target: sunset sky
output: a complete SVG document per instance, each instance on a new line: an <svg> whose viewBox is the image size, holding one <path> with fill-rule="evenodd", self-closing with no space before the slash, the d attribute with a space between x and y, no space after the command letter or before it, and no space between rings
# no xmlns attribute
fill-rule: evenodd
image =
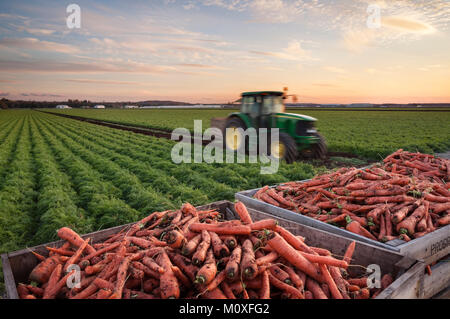
<svg viewBox="0 0 450 319"><path fill-rule="evenodd" d="M299 94L299 102L333 103L384 102L404 103L413 102L450 102L450 0L411 1L393 0L388 1L366 0L203 0L91 1L19 1L0 1L0 97L11 99L45 100L88 99L94 101L134 101L164 99L206 103L221 103L238 99L240 92L255 90L280 90L287 85L291 93ZM81 9L81 28L69 29L66 24L66 6L75 2ZM376 4L381 10L381 26L377 28L367 26L374 12L367 9Z"/></svg>

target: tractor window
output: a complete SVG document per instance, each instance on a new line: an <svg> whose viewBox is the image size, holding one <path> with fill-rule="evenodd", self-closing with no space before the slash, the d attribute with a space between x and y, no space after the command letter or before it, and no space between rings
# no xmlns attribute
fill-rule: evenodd
<svg viewBox="0 0 450 319"><path fill-rule="evenodd" d="M262 114L278 113L282 113L284 112L284 108L283 101L281 96L265 96L264 99L262 111Z"/></svg>
<svg viewBox="0 0 450 319"><path fill-rule="evenodd" d="M251 96L245 96L247 97L243 97L242 101L241 112L244 113L251 113L251 109L254 104L254 102L255 98Z"/></svg>

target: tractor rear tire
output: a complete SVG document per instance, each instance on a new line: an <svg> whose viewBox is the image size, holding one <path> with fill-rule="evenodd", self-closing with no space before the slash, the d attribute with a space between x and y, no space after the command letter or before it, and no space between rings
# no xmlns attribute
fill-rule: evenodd
<svg viewBox="0 0 450 319"><path fill-rule="evenodd" d="M279 133L279 143L282 144L283 154L279 154L281 160L285 160L288 164L294 163L298 158L298 154L297 145L295 141L289 134L283 133ZM273 150L272 151L272 146L271 144L270 150L271 154L274 155L276 154L272 154Z"/></svg>
<svg viewBox="0 0 450 319"><path fill-rule="evenodd" d="M241 119L236 117L231 117L233 118L228 119L225 126L224 137L224 147L231 150L236 152L241 151L245 151L247 142L247 139L242 137L241 138L238 145L235 147L232 145L228 145L230 144L230 140L227 136L227 129L230 128L234 128L238 129L240 128L245 131L247 128L245 124ZM236 139L235 142L237 142Z"/></svg>

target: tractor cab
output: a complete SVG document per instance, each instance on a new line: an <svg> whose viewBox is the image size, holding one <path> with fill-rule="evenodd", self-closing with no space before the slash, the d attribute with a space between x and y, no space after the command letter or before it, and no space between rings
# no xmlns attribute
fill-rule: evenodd
<svg viewBox="0 0 450 319"><path fill-rule="evenodd" d="M269 149L272 155L285 160L289 163L293 162L298 158L300 154L307 157L324 158L326 154L327 150L324 138L318 133L315 127L316 119L310 116L285 112L285 107L284 100L288 97L286 87L284 91L267 91L247 92L241 93L241 105L240 112L236 112L229 115L222 123L220 119L212 119L211 126L221 127L225 134L225 146L229 149L235 151L248 150L248 138L241 133L249 128L254 128L258 130L262 128L267 128L269 132L275 128L279 128L279 142L275 145L270 145Z"/></svg>

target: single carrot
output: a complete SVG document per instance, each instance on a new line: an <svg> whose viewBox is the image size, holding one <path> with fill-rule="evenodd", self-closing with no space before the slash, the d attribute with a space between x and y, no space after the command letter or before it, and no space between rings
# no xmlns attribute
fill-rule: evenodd
<svg viewBox="0 0 450 319"><path fill-rule="evenodd" d="M415 233L415 229L418 222L424 217L425 213L425 207L424 205L420 205L412 214L396 225L396 230L398 233L402 233L407 232L407 234L412 235Z"/></svg>
<svg viewBox="0 0 450 319"><path fill-rule="evenodd" d="M445 226L450 224L450 214L445 215L447 216L441 217L441 218L437 220L437 224L440 226Z"/></svg>
<svg viewBox="0 0 450 319"><path fill-rule="evenodd" d="M392 236L393 232L392 217L392 215L390 210L387 206L386 208L385 213L385 232L386 236Z"/></svg>
<svg viewBox="0 0 450 319"><path fill-rule="evenodd" d="M275 219L265 219L254 222L251 224L249 224L250 227L253 231L257 230L261 230L266 229L274 230L278 223Z"/></svg>
<svg viewBox="0 0 450 319"><path fill-rule="evenodd" d="M226 295L227 299L236 299L236 297L228 284L224 281L222 281L222 283L220 285L221 289L225 295Z"/></svg>
<svg viewBox="0 0 450 319"><path fill-rule="evenodd" d="M349 264L351 263L352 257L356 246L356 242L354 241L352 241L347 248L347 249L344 255L343 260Z"/></svg>
<svg viewBox="0 0 450 319"><path fill-rule="evenodd" d="M191 282L187 276L183 273L179 267L173 265L172 270L175 276L181 283L181 284L187 288L191 287Z"/></svg>
<svg viewBox="0 0 450 319"><path fill-rule="evenodd" d="M355 233L373 240L377 240L372 234L363 227L362 228L361 224L356 221L353 221L348 224L347 223L346 230Z"/></svg>
<svg viewBox="0 0 450 319"><path fill-rule="evenodd" d="M225 280L226 276L226 275L225 271L222 271L207 285L206 290L206 291L210 291L216 288Z"/></svg>
<svg viewBox="0 0 450 319"><path fill-rule="evenodd" d="M289 274L278 266L279 265L271 265L269 268L270 274L271 274L276 278L279 280L288 284L292 284L292 280L290 278Z"/></svg>
<svg viewBox="0 0 450 319"><path fill-rule="evenodd" d="M313 263L325 264L328 265L346 269L348 267L348 263L344 260L340 260L332 257L330 256L323 256L305 253L306 252L300 252L300 254Z"/></svg>
<svg viewBox="0 0 450 319"><path fill-rule="evenodd" d="M66 285L67 281L68 278L74 274L76 270L75 269L68 273L58 281L58 282L54 287L48 294L48 298L51 299L52 299L58 295L62 288Z"/></svg>
<svg viewBox="0 0 450 319"><path fill-rule="evenodd" d="M262 274L262 285L260 291L260 296L259 294L260 299L270 299L270 281L269 274L268 270L264 270Z"/></svg>
<svg viewBox="0 0 450 319"><path fill-rule="evenodd" d="M288 274L290 279L296 288L297 288L301 291L303 291L304 287L304 283L300 277L295 271L292 267L288 266L283 267Z"/></svg>
<svg viewBox="0 0 450 319"><path fill-rule="evenodd" d="M223 235L218 237L222 238L221 239L230 250L230 251L234 249L236 247L237 243L237 241L235 237L231 235Z"/></svg>
<svg viewBox="0 0 450 319"><path fill-rule="evenodd" d="M67 227L63 227L58 230L57 234L61 239L69 241L73 246L79 247L84 244L85 241L75 232L71 229ZM90 254L95 253L96 250L90 245L88 244L86 247L86 251Z"/></svg>
<svg viewBox="0 0 450 319"><path fill-rule="evenodd" d="M280 205L279 203L266 193L262 193L259 195L259 199L269 204L279 207Z"/></svg>
<svg viewBox="0 0 450 319"><path fill-rule="evenodd" d="M230 255L230 252L227 246L225 245L217 234L213 232L209 232L211 240L211 244L215 256L220 258L223 257Z"/></svg>
<svg viewBox="0 0 450 319"><path fill-rule="evenodd" d="M215 232L219 235L249 235L252 231L250 227L246 225L238 225L240 226L229 225L225 223L210 224L204 223L194 223L189 226L189 230L196 232L200 232L204 230L209 231Z"/></svg>
<svg viewBox="0 0 450 319"><path fill-rule="evenodd" d="M386 273L381 279L381 287L383 290L387 288L394 280L393 276L389 273Z"/></svg>
<svg viewBox="0 0 450 319"><path fill-rule="evenodd" d="M116 242L102 248L98 250L94 253L90 254L87 256L82 258L82 261L87 260L89 260L97 256L99 256L109 251L116 249L120 244L120 242Z"/></svg>
<svg viewBox="0 0 450 319"><path fill-rule="evenodd" d="M70 257L67 261L63 269L64 272L66 272L69 266L70 267L72 265L77 264L78 260L81 256L81 255L86 248L90 239L91 238L87 238L79 247L75 253L75 254Z"/></svg>
<svg viewBox="0 0 450 319"><path fill-rule="evenodd" d="M169 247L174 248L174 249L182 247L186 241L185 237L184 236L181 232L176 230L171 230L173 231L168 232L165 237L165 241L169 244Z"/></svg>
<svg viewBox="0 0 450 319"><path fill-rule="evenodd" d="M38 297L43 297L44 293L45 290L42 288L30 285L26 285L26 287L29 291L29 292Z"/></svg>
<svg viewBox="0 0 450 319"><path fill-rule="evenodd" d="M226 263L225 271L227 278L232 281L232 280L236 279L239 272L239 267L241 260L242 254L242 250L240 246L237 246L233 251L227 264Z"/></svg>
<svg viewBox="0 0 450 319"><path fill-rule="evenodd" d="M380 228L379 232L378 239L379 240L381 241L386 235L385 217L382 213L382 215L380 217Z"/></svg>
<svg viewBox="0 0 450 319"><path fill-rule="evenodd" d="M109 297L112 293L113 292L109 289L100 289L96 297L96 299L108 299Z"/></svg>
<svg viewBox="0 0 450 319"><path fill-rule="evenodd" d="M183 273L187 275L191 281L192 283L195 279L195 275L199 268L192 264L191 260L177 253L168 251L168 255L170 256L170 260L178 267L183 271Z"/></svg>
<svg viewBox="0 0 450 319"><path fill-rule="evenodd" d="M327 297L320 286L318 282L313 279L309 277L306 280L306 287L313 295L315 300L316 299L328 299Z"/></svg>
<svg viewBox="0 0 450 319"><path fill-rule="evenodd" d="M272 233L272 237L268 240L268 244L276 251L277 251L279 255L283 257L294 266L296 267L321 283L324 280L322 275L316 267L307 259L296 250L288 243L277 233Z"/></svg>
<svg viewBox="0 0 450 319"><path fill-rule="evenodd" d="M49 299L50 293L55 287L59 280L62 273L62 264L58 264L54 270L49 278L48 283L44 291L43 299Z"/></svg>
<svg viewBox="0 0 450 319"><path fill-rule="evenodd" d="M45 260L39 263L31 272L29 276L29 280L37 282L43 284L47 282L52 273L56 267L60 262L60 258L56 255L55 255L45 259Z"/></svg>
<svg viewBox="0 0 450 319"><path fill-rule="evenodd" d="M410 207L408 206L407 206L400 209L394 213L393 212L392 218L392 222L396 224L397 224L404 220L406 217L409 211Z"/></svg>
<svg viewBox="0 0 450 319"><path fill-rule="evenodd" d="M339 268L331 266L332 267L329 267L330 274L336 284L337 287L342 295L343 298L346 299L350 299L350 297L347 292L345 280L344 280L340 271Z"/></svg>
<svg viewBox="0 0 450 319"><path fill-rule="evenodd" d="M126 256L122 261L118 269L116 283L114 288L113 293L109 298L110 299L121 299L123 291L125 284L127 274L130 264L130 259Z"/></svg>
<svg viewBox="0 0 450 319"><path fill-rule="evenodd" d="M253 250L253 245L250 239L247 239L243 242L242 247L242 256L240 265L241 267L241 274L244 278L248 279L252 279L256 276L258 271L257 266L255 262L255 254Z"/></svg>
<svg viewBox="0 0 450 319"><path fill-rule="evenodd" d="M271 251L271 252L267 254L262 257L256 259L255 261L258 266L273 262L279 257L278 253L275 251Z"/></svg>
<svg viewBox="0 0 450 319"><path fill-rule="evenodd" d="M152 258L148 257L145 257L141 260L142 264L146 265L150 269L161 274L165 273L164 272L164 268L157 264Z"/></svg>
<svg viewBox="0 0 450 319"><path fill-rule="evenodd" d="M271 284L277 288L286 292L294 298L299 299L304 299L304 295L297 289L296 288L281 281L271 274L269 274L269 280Z"/></svg>
<svg viewBox="0 0 450 319"><path fill-rule="evenodd" d="M160 279L161 297L162 299L166 299L179 298L180 294L180 290L178 282L176 277L173 272L172 267L173 266L165 250L162 250L158 256L156 261L164 268L165 272L161 275Z"/></svg>
<svg viewBox="0 0 450 319"><path fill-rule="evenodd" d="M314 299L314 296L312 292L308 290L306 292L305 290L304 296L305 294L305 299Z"/></svg>
<svg viewBox="0 0 450 319"><path fill-rule="evenodd" d="M210 246L211 242L211 238L209 233L206 229L201 232L202 237L202 241L198 246L196 251L195 252L192 257L192 261L194 265L199 265L203 263L206 257L207 251Z"/></svg>
<svg viewBox="0 0 450 319"><path fill-rule="evenodd" d="M51 247L46 247L46 249L52 252L62 255L67 256L71 256L75 254L75 252L70 250L63 249Z"/></svg>
<svg viewBox="0 0 450 319"><path fill-rule="evenodd" d="M234 204L234 206L235 210L239 216L241 220L244 224L251 224L252 222L252 220L248 211L244 204L241 202L239 201Z"/></svg>
<svg viewBox="0 0 450 319"><path fill-rule="evenodd" d="M197 235L187 242L185 243L181 251L183 255L187 255L186 256L190 255L195 251L202 239L202 235L200 234Z"/></svg>
<svg viewBox="0 0 450 319"><path fill-rule="evenodd" d="M217 268L216 263L212 249L207 250L207 254L205 262L202 267L201 267L197 273L195 282L199 284L203 284L207 285L213 280L217 273Z"/></svg>
<svg viewBox="0 0 450 319"><path fill-rule="evenodd" d="M320 267L320 269L325 279L326 283L328 286L331 296L335 299L343 299L343 297L338 288L329 271L326 265L325 264L321 264Z"/></svg>
<svg viewBox="0 0 450 319"><path fill-rule="evenodd" d="M370 293L369 289L365 288L364 288L362 289L361 289L355 293L355 299L369 299L370 297Z"/></svg>
<svg viewBox="0 0 450 319"><path fill-rule="evenodd" d="M43 256L34 251L32 251L30 250L33 255L40 261L43 261L47 258Z"/></svg>
<svg viewBox="0 0 450 319"><path fill-rule="evenodd" d="M365 288L368 287L367 280L368 282L368 278L367 277L363 277L361 278L351 278L347 279L348 283L352 285L355 285L361 288Z"/></svg>

